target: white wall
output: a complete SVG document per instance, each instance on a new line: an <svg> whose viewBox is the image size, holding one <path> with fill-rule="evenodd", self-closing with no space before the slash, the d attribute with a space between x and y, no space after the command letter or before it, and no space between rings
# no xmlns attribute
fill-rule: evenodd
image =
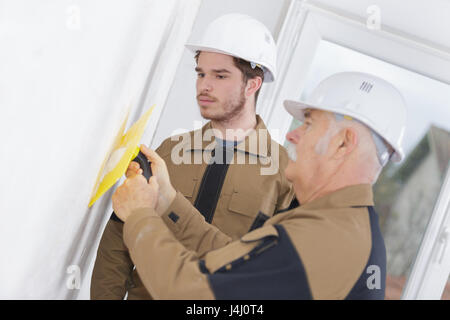
<svg viewBox="0 0 450 320"><path fill-rule="evenodd" d="M88 205L97 175L123 119L125 108L131 104L136 113L150 105L141 105L140 101L157 101L141 98L144 88L150 87L159 92L159 102L163 105L162 95L173 79L161 77L154 80L152 71L173 75L199 5L198 0L141 0L131 1L89 0L71 1L47 0L38 1L6 0L0 2L0 36L2 43L0 54L0 182L0 250L2 254L0 266L0 299L58 299L74 297L79 293L66 285L76 269L69 269L72 274L66 272L70 265L80 268L81 285L88 285L84 279L91 277L87 270L104 224L111 214L110 201L111 192L105 195L89 210ZM163 64L163 71L157 65L161 58L159 53L164 50L174 53ZM173 29L186 38L171 37L167 32ZM182 28L173 27L182 24Z"/></svg>
<svg viewBox="0 0 450 320"><path fill-rule="evenodd" d="M154 148L158 147L163 140L171 135L174 130L181 128L188 130L192 130L194 125L194 121L202 121L205 123L200 114L196 100L196 92L195 85L196 79L194 55L189 51L186 48L177 71L177 77L174 82L172 87L155 135L150 145ZM197 18L194 24L190 39L199 39L204 28L212 21L219 16L224 14L236 12L250 15L259 20L267 26L276 40L278 34L283 22L290 0L220 0L203 0L199 10Z"/></svg>

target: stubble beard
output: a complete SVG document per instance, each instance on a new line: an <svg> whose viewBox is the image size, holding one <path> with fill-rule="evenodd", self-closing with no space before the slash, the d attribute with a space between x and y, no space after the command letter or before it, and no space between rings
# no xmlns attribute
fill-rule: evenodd
<svg viewBox="0 0 450 320"><path fill-rule="evenodd" d="M209 115L202 115L205 119L213 121L218 122L226 123L231 121L236 118L240 114L241 114L244 108L246 102L245 95L245 86L242 85L238 96L228 100L225 102L222 109L224 111L217 114Z"/></svg>

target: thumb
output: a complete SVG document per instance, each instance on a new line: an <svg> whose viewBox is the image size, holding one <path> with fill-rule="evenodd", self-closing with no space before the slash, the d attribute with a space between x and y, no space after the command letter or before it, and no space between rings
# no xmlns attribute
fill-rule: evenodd
<svg viewBox="0 0 450 320"><path fill-rule="evenodd" d="M140 148L142 152L147 158L150 162L160 165L163 160L156 152L147 147L143 144L140 147Z"/></svg>
<svg viewBox="0 0 450 320"><path fill-rule="evenodd" d="M159 189L159 185L157 181L157 177L155 176L151 176L148 182L149 185L153 188L157 190Z"/></svg>

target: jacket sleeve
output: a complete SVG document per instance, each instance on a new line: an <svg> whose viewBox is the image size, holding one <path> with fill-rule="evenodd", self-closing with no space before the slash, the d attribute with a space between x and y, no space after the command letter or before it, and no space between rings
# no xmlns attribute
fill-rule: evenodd
<svg viewBox="0 0 450 320"><path fill-rule="evenodd" d="M151 208L144 208L134 211L126 222L124 228L124 241L128 248L132 259L136 266L139 275L145 287L155 299L212 299L217 298L217 294L221 297L224 287L221 281L211 281L212 274L222 267L229 271L227 265L232 261L245 257L253 251L260 242L261 236L247 242L240 240L232 242L217 250L212 251L206 254L204 260L200 259L195 251L189 250L178 241L162 219ZM218 232L217 228L205 223L204 231L210 236ZM257 235L269 230L270 236L274 234L274 227L270 226L252 232ZM239 291L239 279L231 275L230 279L234 284L234 291ZM264 264L258 264L264 269Z"/></svg>
<svg viewBox="0 0 450 320"><path fill-rule="evenodd" d="M162 216L162 219L178 241L189 250L195 251L197 255L201 257L207 252L224 246L232 241L231 237L222 232L216 227L206 222L202 214L178 191L175 198L170 206Z"/></svg>
<svg viewBox="0 0 450 320"><path fill-rule="evenodd" d="M130 276L134 266L127 249L123 241L123 223L110 219L107 224L100 242L91 279L91 299L106 299L110 300L115 299L123 299L126 293L126 283Z"/></svg>

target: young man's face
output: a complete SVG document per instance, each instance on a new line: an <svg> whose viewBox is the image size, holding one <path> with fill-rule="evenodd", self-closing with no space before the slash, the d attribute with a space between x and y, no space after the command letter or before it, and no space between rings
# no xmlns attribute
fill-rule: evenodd
<svg viewBox="0 0 450 320"><path fill-rule="evenodd" d="M242 111L246 102L245 91L245 82L244 84L242 73L234 64L232 56L218 53L206 52L202 51L199 55L196 70L198 76L196 84L197 94L197 101L200 108L201 115L206 119L218 121L225 121L231 119Z"/></svg>

